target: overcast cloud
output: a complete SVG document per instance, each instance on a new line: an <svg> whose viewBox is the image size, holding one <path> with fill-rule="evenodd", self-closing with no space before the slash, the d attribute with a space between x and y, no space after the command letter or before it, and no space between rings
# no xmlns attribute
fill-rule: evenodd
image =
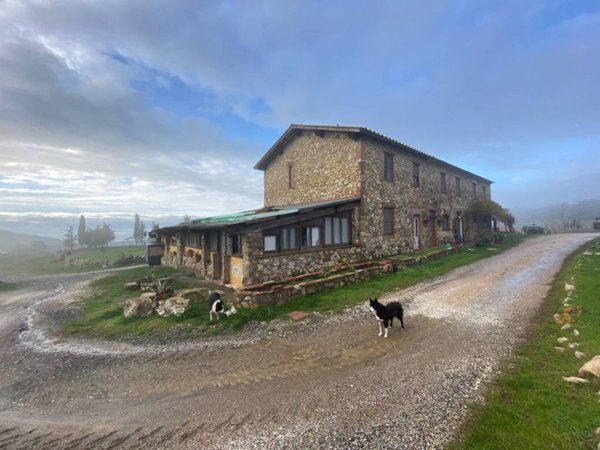
<svg viewBox="0 0 600 450"><path fill-rule="evenodd" d="M157 219L189 214L196 217L256 208L262 204L262 174L251 167L291 123L337 124L366 126L494 181L493 197L506 207L532 206L597 197L600 168L600 6L597 1L482 1L472 5L465 1L377 2L255 1L251 2L121 1L0 1L0 227L19 216L75 218L81 213L130 218L135 212Z"/></svg>

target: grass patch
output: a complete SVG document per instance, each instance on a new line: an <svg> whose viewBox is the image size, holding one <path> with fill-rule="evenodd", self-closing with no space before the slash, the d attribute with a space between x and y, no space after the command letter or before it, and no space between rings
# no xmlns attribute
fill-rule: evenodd
<svg viewBox="0 0 600 450"><path fill-rule="evenodd" d="M64 324L62 332L67 335L83 335L100 338L114 338L129 334L135 335L144 334L171 327L182 321L186 320L188 315L179 318L175 317L162 318L157 316L153 316L146 318L134 318L126 319L123 315L123 304L125 300L137 295L125 289L124 285L139 278L147 276L149 272L149 268L136 268L116 273L95 281L91 284L95 294L84 301L82 313L75 319ZM184 278L179 277L176 270L164 267L153 271L155 278L174 276L174 289L181 289L189 287Z"/></svg>
<svg viewBox="0 0 600 450"><path fill-rule="evenodd" d="M398 260L398 261L411 260L420 257L427 256L439 252L443 250L447 250L451 248L447 245L443 245L434 247L418 251L404 254L396 255L387 259Z"/></svg>
<svg viewBox="0 0 600 450"><path fill-rule="evenodd" d="M461 248L457 253L390 274L364 281L345 287L314 295L294 298L277 307L265 306L251 309L239 308L238 313L227 318L211 323L205 305L195 305L181 317L172 317L164 318L156 316L127 319L123 317L123 301L135 294L122 288L124 284L148 273L148 268L129 270L108 276L93 283L95 295L86 301L82 315L73 321L66 324L63 331L67 334L80 334L98 338L119 339L144 335L164 336L166 331L171 330L178 339L198 337L204 335L239 330L252 321L265 322L284 316L289 312L299 310L313 312L333 313L365 301L368 296L379 296L389 291L408 287L425 280L448 272L454 269L493 255L517 245L528 237L522 235L511 235L493 251L482 248ZM156 276L172 276L176 279L175 289L188 287L184 276L172 269L162 268L156 271Z"/></svg>
<svg viewBox="0 0 600 450"><path fill-rule="evenodd" d="M40 275L55 274L81 273L101 269L99 265L85 267L73 265L74 266L66 266L64 261L60 260L57 253L52 254L34 255L16 255L0 258L0 269L6 273ZM78 259L92 261L116 261L126 255L143 257L145 253L145 246L128 246L126 247L110 247L103 249L91 249L73 250L72 255Z"/></svg>
<svg viewBox="0 0 600 450"><path fill-rule="evenodd" d="M593 432L600 424L598 420L600 408L596 394L600 386L600 381L596 380L586 385L572 385L565 382L561 376L576 376L578 370L585 361L600 353L600 329L597 324L600 313L600 254L600 240L596 239L579 250L565 262L536 318L534 326L525 344L521 346L503 374L492 385L484 404L472 406L472 417L459 438L448 446L449 450L510 448L519 449L595 449L600 437L594 437ZM570 331L561 331L552 318L553 314L562 311L562 302L565 297L564 283L574 275L577 291L574 304L584 306L584 314L576 319L574 327L582 333L577 339ZM564 353L558 353L552 348L558 345L556 338L565 336L581 345L579 349L588 356L581 361L574 357L574 350L567 348Z"/></svg>
<svg viewBox="0 0 600 450"><path fill-rule="evenodd" d="M0 293L18 289L23 286L21 283L11 282L0 282Z"/></svg>

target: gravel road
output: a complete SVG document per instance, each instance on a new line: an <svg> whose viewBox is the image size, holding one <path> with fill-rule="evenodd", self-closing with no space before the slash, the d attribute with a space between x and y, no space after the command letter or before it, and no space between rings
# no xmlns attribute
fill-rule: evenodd
<svg viewBox="0 0 600 450"><path fill-rule="evenodd" d="M365 303L336 316L314 315L302 323L283 321L249 326L241 334L193 342L137 345L117 343L64 340L52 335L56 322L72 314L72 302L87 291L90 275L30 278L25 289L0 294L0 448L79 449L161 448L302 449L313 448L442 449L467 415L467 403L481 400L488 382L520 340L565 257L592 236L581 234L539 236L512 250L403 291L388 293L382 300L399 299L405 305L406 329L393 328L388 339L377 337L378 327Z"/></svg>

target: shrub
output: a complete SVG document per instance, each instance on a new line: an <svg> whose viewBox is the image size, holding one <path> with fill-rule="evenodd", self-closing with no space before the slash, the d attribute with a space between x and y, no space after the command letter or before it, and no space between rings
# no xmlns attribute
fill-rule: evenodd
<svg viewBox="0 0 600 450"><path fill-rule="evenodd" d="M114 261L113 265L117 267L127 266L137 264L142 264L146 262L144 257L142 256L138 256L122 254Z"/></svg>

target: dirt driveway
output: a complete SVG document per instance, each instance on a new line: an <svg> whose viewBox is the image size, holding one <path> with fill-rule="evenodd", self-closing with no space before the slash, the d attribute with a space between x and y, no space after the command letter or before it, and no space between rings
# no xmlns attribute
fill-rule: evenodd
<svg viewBox="0 0 600 450"><path fill-rule="evenodd" d="M408 290L389 293L384 300L399 299L405 304L406 330L392 329L389 339L377 338L378 326L364 304L336 317L314 317L306 323L279 322L252 326L239 336L192 342L146 346L57 340L51 329L68 302L86 285L86 275L31 279L27 289L0 294L0 448L341 448L442 448L465 417L467 403L481 398L485 384L523 336L525 329L565 256L592 236L572 234L537 237L504 254L484 260Z"/></svg>

